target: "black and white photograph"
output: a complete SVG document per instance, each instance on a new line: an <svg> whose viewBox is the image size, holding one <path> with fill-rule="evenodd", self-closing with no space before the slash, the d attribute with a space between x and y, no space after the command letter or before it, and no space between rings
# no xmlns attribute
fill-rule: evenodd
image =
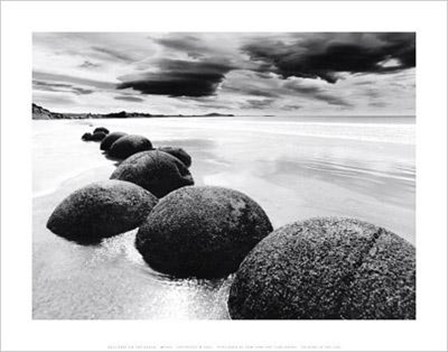
<svg viewBox="0 0 448 352"><path fill-rule="evenodd" d="M415 88L416 54L415 33L397 32L369 33L33 33L33 106L33 319L416 319L415 202Z"/></svg>
<svg viewBox="0 0 448 352"><path fill-rule="evenodd" d="M448 351L448 2L439 0L361 1L315 0L162 1L82 0L68 1L0 1L1 118L0 123L1 188L0 255L0 350L5 352L114 351L234 352L357 351Z"/></svg>

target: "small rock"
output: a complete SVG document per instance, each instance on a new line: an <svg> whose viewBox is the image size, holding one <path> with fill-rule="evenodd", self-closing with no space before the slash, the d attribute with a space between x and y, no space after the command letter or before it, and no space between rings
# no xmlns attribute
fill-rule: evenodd
<svg viewBox="0 0 448 352"><path fill-rule="evenodd" d="M99 127L95 128L93 132L94 134L98 132L102 132L107 135L108 133L109 135L109 130L107 128L103 127Z"/></svg>

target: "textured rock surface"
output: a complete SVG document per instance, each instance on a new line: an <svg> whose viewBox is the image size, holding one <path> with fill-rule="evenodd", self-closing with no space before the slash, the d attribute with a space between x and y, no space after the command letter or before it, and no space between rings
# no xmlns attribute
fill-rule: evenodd
<svg viewBox="0 0 448 352"><path fill-rule="evenodd" d="M185 164L184 165L188 168L190 167L192 163L192 159L190 155L182 148L166 146L158 148L158 150L165 152L175 157Z"/></svg>
<svg viewBox="0 0 448 352"><path fill-rule="evenodd" d="M138 153L123 161L116 169L111 176L111 179L117 179L132 182L146 189L156 196L160 198L173 191L184 186L193 185L194 183L192 176L186 166L176 158L164 152L153 150Z"/></svg>
<svg viewBox="0 0 448 352"><path fill-rule="evenodd" d="M161 200L141 226L136 239L136 247L150 266L158 271L180 277L216 278L226 276L235 271L248 252L262 239L272 231L272 226L267 216L261 207L254 201L244 194L233 190L219 187L184 187L170 194Z"/></svg>
<svg viewBox="0 0 448 352"><path fill-rule="evenodd" d="M241 264L231 288L228 304L230 314L233 319L415 319L415 249L412 245L393 233L368 223L353 219L327 218L316 218L301 222L293 223L276 230L257 245Z"/></svg>
<svg viewBox="0 0 448 352"><path fill-rule="evenodd" d="M145 137L137 135L126 135L116 140L111 146L108 152L109 155L113 157L120 158L124 159L132 155L142 151L151 150L152 146L151 142Z"/></svg>
<svg viewBox="0 0 448 352"><path fill-rule="evenodd" d="M120 138L127 135L126 133L122 132L113 132L109 134L103 139L101 144L100 147L101 150L108 151L114 142Z"/></svg>
<svg viewBox="0 0 448 352"><path fill-rule="evenodd" d="M143 222L158 200L151 193L136 185L128 182L112 180L93 183L76 191L63 200L52 213L47 223L47 228L57 235L82 244L92 244L99 243L102 238L110 237L128 231L137 227Z"/></svg>
<svg viewBox="0 0 448 352"><path fill-rule="evenodd" d="M109 135L109 130L107 128L103 127L99 127L95 128L93 132L94 134L98 132L102 132L107 135L108 133Z"/></svg>

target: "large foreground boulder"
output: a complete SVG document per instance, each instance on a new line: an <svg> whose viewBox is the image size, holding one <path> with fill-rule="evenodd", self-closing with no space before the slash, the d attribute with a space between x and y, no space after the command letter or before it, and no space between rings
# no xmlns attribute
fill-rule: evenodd
<svg viewBox="0 0 448 352"><path fill-rule="evenodd" d="M353 219L339 218L316 218L287 225L275 231L258 244L242 263L232 284L228 301L229 312L233 319L415 319L415 248L409 243L393 233L368 223Z"/></svg>
<svg viewBox="0 0 448 352"><path fill-rule="evenodd" d="M244 194L233 190L219 187L184 187L170 194L161 200L141 226L136 238L136 247L148 264L157 271L179 277L217 278L226 276L235 271L248 252L262 239L272 231L272 226L267 216L261 207L253 200Z"/></svg>
<svg viewBox="0 0 448 352"><path fill-rule="evenodd" d="M152 148L152 144L146 137L137 135L127 135L120 138L113 143L108 152L108 156L109 155L116 158L124 159L132 155L142 151L151 150Z"/></svg>
<svg viewBox="0 0 448 352"><path fill-rule="evenodd" d="M108 151L114 142L118 140L120 138L127 135L127 133L121 132L113 132L109 134L102 140L100 147L101 150Z"/></svg>
<svg viewBox="0 0 448 352"><path fill-rule="evenodd" d="M102 238L110 237L128 231L137 227L143 222L158 200L151 193L136 185L128 182L113 180L93 183L76 191L63 200L52 213L47 223L47 228L57 235L82 244L95 244L100 242Z"/></svg>
<svg viewBox="0 0 448 352"><path fill-rule="evenodd" d="M135 154L123 161L114 171L110 178L132 182L146 189L156 196L160 198L177 189L186 186L194 184L193 178L185 165L176 158L164 152L152 150Z"/></svg>
<svg viewBox="0 0 448 352"><path fill-rule="evenodd" d="M182 148L166 146L162 146L164 147L159 147L158 150L165 152L175 157L185 164L184 165L188 168L190 167L192 163L192 159L190 155Z"/></svg>

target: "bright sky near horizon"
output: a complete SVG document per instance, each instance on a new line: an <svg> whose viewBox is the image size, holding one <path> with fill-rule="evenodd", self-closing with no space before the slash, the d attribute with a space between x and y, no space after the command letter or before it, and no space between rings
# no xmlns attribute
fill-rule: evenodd
<svg viewBox="0 0 448 352"><path fill-rule="evenodd" d="M169 114L200 114L212 112L242 114L318 115L415 115L415 33L33 33L33 102L55 112L102 113L121 111Z"/></svg>

